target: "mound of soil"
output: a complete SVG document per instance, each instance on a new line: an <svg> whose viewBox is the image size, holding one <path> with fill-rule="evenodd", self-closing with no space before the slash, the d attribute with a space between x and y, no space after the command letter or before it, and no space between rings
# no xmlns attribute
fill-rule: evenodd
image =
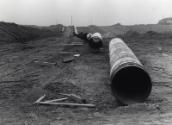
<svg viewBox="0 0 172 125"><path fill-rule="evenodd" d="M13 23L0 22L0 43L6 43L17 42L22 43L32 40L44 38L49 37L56 36L60 36L60 30L58 30L58 27L61 27L61 25L53 27L52 26L50 27L41 28L37 27L29 26L24 26ZM56 28L57 30L54 29Z"/></svg>

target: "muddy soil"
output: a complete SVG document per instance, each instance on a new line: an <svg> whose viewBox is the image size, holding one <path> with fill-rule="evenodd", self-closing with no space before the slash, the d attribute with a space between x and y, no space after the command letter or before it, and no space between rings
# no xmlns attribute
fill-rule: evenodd
<svg viewBox="0 0 172 125"><path fill-rule="evenodd" d="M126 41L127 45L131 48L150 74L153 82L153 89L149 99L142 103L133 104L128 106L119 106L112 94L109 85L109 69L108 46L109 39L104 39L105 46L100 52L96 52L89 47L85 42L71 35L71 30L69 27L62 37L53 37L29 42L24 44L18 43L5 44L0 46L0 121L0 125L135 125L168 125L172 124L172 46L171 39L156 40L152 39L127 39ZM86 100L86 103L91 103L97 106L94 108L72 107L35 105L34 102L41 96L46 94L46 99L60 98L63 97L57 93L72 93L80 96ZM64 63L64 58L71 58L74 60ZM80 57L73 57L74 54L80 54ZM67 45L75 43L80 44L84 45Z"/></svg>

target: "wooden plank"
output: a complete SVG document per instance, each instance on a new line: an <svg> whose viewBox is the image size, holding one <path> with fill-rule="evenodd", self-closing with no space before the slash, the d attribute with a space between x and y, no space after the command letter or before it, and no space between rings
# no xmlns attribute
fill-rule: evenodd
<svg viewBox="0 0 172 125"><path fill-rule="evenodd" d="M72 106L85 107L93 108L96 106L93 104L87 104L73 103L62 103L48 102L50 103L43 102L39 102L35 104L49 105L53 105L62 106Z"/></svg>

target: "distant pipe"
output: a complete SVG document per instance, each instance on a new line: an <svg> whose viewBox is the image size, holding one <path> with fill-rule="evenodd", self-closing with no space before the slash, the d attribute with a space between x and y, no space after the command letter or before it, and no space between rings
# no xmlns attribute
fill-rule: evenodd
<svg viewBox="0 0 172 125"><path fill-rule="evenodd" d="M76 26L73 26L73 32L76 36L77 35L79 34L77 29Z"/></svg>
<svg viewBox="0 0 172 125"><path fill-rule="evenodd" d="M146 99L147 99L151 92L152 86L151 79L148 73L144 70L143 66L137 58L132 51L124 42L124 41L118 38L115 38L110 41L109 47L110 65L111 67L110 72L111 86L112 92L113 94L120 103L125 104L131 104L137 102L142 102Z"/></svg>

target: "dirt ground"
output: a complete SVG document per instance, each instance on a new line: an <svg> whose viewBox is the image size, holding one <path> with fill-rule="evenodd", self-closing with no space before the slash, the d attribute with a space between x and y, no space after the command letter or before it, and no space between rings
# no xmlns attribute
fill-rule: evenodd
<svg viewBox="0 0 172 125"><path fill-rule="evenodd" d="M135 125L172 125L172 44L172 39L163 39L159 40L151 39L127 39L126 42L131 48L150 74L153 82L153 88L149 99L142 103L133 104L128 106L119 106L111 93L109 85L109 70L108 43L110 39L104 39L105 48L98 52L91 50L89 46L81 40L70 35L72 29L68 28L62 37L53 37L29 42L24 44L18 43L4 44L0 46L0 121L0 125ZM91 103L96 105L96 108L70 107L37 105L33 104L35 100L44 94L47 94L46 99L59 98L58 93L72 93L80 96L85 99L87 103ZM64 58L72 58L74 54L80 54L80 57L74 57L74 61L67 63L63 63ZM74 43L82 43L85 45L67 45ZM50 62L48 64L42 62Z"/></svg>

